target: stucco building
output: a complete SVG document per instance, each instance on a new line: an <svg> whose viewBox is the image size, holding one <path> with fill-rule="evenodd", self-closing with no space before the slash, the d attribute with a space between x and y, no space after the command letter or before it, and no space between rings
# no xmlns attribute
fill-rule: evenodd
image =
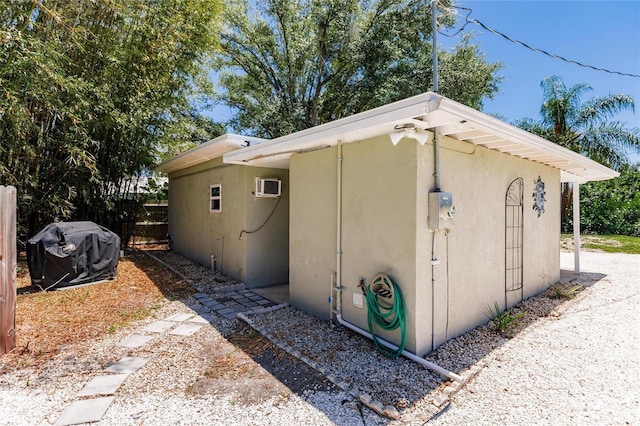
<svg viewBox="0 0 640 426"><path fill-rule="evenodd" d="M288 238L289 215L288 204L288 171L226 164L221 160L224 153L264 142L263 139L227 134L187 151L160 165L156 170L169 175L169 231L172 250L226 275L242 281L249 287L258 287L288 282L289 243ZM256 194L256 182L266 178L280 181L280 195Z"/></svg>
<svg viewBox="0 0 640 426"><path fill-rule="evenodd" d="M287 209L264 238L285 237L288 247L275 262L267 260L271 254L263 245L246 245L238 249L244 259L247 283L261 274L269 276L274 265L286 262L291 305L327 320L335 316L359 328L367 329L367 306L363 301L362 283L367 284L379 271L391 276L405 296L406 349L421 356L443 342L487 321L488 310L496 301L503 310L547 288L559 279L560 182L582 182L614 178L617 173L576 153L434 93L427 93L287 136L225 151L209 165L169 170L170 202L182 205L170 208L170 228L177 251L205 264L213 237L229 232L227 223L185 206L191 198L199 198L213 181L216 168L208 169L208 177L201 176L205 167L226 167L225 185L239 185L245 197L239 211L254 224L270 210L248 211L261 208L248 191L255 176L279 177L282 181L282 200ZM397 332L378 332L383 337L396 344L399 339ZM201 234L203 229L212 229L206 243ZM201 184L186 183L201 179Z"/></svg>

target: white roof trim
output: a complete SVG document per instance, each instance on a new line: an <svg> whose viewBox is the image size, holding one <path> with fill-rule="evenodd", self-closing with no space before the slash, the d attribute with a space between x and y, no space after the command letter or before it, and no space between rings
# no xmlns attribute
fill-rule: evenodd
<svg viewBox="0 0 640 426"><path fill-rule="evenodd" d="M582 183L594 180L604 180L616 177L620 174L581 155L488 115L432 92L428 92L419 95L325 124L281 137L256 145L224 154L223 158L225 163L284 168L288 168L288 158L294 153L336 145L338 140L347 143L385 135L396 131L395 126L411 123L418 129L426 130L437 127L440 134L469 143L547 165L561 170L562 181L573 181Z"/></svg>
<svg viewBox="0 0 640 426"><path fill-rule="evenodd" d="M266 139L245 136L233 134L225 134L184 152L156 166L155 171L165 173L169 173L187 168L220 157L224 154L232 151L266 142Z"/></svg>

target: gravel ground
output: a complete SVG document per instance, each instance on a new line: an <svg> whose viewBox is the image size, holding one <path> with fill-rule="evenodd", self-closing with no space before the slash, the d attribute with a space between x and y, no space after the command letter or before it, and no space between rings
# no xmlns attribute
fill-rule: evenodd
<svg viewBox="0 0 640 426"><path fill-rule="evenodd" d="M429 423L441 425L549 424L640 425L640 368L638 364L640 349L640 255L632 255L583 252L581 256L581 270L597 272L581 275L580 282L591 286L559 317L548 317L533 325L491 354L484 369L454 397L453 402ZM573 253L562 253L562 266L572 269Z"/></svg>
<svg viewBox="0 0 640 426"><path fill-rule="evenodd" d="M197 394L190 390L203 379L203 371L215 361L240 351L226 339L241 321L220 319L192 336L163 336L136 350L117 347L116 343L156 320L196 306L193 299L170 303L153 317L97 341L63 351L42 369L22 368L0 375L0 423L10 425L52 424L89 379L101 374L104 368L124 356L149 356L149 363L126 380L100 424L109 425L205 424L272 425L306 424L310 425L457 424L640 424L638 395L640 372L637 364L640 336L638 276L640 256L583 252L581 269L594 272L581 275L580 282L590 287L568 302L543 296L527 300L519 309L528 313L512 338L497 335L488 324L446 343L426 358L458 374L468 374L480 366L480 371L455 394L449 381L405 359L389 360L376 353L371 342L340 326L332 326L289 307L247 317L256 327L273 336L274 341L347 386L345 390L331 386L297 392L274 387L273 392L251 393L258 383L252 375L243 375L244 399L234 392L215 391ZM199 268L171 254L162 259L191 278L200 291L213 293L226 282L219 276L208 276L205 268ZM384 405L395 407L401 416L399 421L381 417L361 404L357 398L364 393ZM563 266L572 267L573 253L562 253ZM256 377L268 375L257 366Z"/></svg>

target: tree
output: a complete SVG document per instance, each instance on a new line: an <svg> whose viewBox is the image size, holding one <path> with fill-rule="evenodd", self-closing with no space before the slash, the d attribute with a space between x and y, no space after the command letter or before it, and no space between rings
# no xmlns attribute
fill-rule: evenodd
<svg viewBox="0 0 640 426"><path fill-rule="evenodd" d="M556 75L544 79L541 83L543 94L543 103L540 110L542 119L538 121L528 118L515 123L520 127L617 170L630 162L626 152L632 150L640 152L640 130L636 128L628 128L625 123L613 120L617 114L625 110L634 110L634 101L631 96L620 94L594 98L582 102L581 96L592 88L587 83L580 83L567 88L562 79Z"/></svg>
<svg viewBox="0 0 640 426"><path fill-rule="evenodd" d="M235 129L263 137L272 138L334 120L427 91L432 87L432 41L431 15L428 3L422 0L268 0L264 2L241 2L235 6L228 6L225 15L226 26L221 36L221 48L217 65L223 90L219 99L238 112L230 123ZM439 58L441 72L439 87L442 94L479 109L484 96L493 97L500 79L495 75L501 64L486 62L477 47L465 36L452 52L440 51ZM448 9L442 9L438 26L445 27L452 26L455 20Z"/></svg>
<svg viewBox="0 0 640 426"><path fill-rule="evenodd" d="M132 189L131 180L157 161L157 151L169 152L176 136L203 134L201 118L184 112L195 110L196 95L211 90L208 77L210 55L217 46L217 20L220 8L218 0L99 0L90 2L82 0L52 1L5 1L0 11L0 173L3 184L16 185L19 196L19 218L21 239L34 233L46 223L57 220L90 219L112 228L130 212L123 208L122 200L127 199Z"/></svg>
<svg viewBox="0 0 640 426"><path fill-rule="evenodd" d="M620 174L618 178L605 181L590 182L580 186L581 196L581 222L582 228L581 232L595 234L616 234L634 236L640 236L640 165L631 166L625 165L620 168ZM572 226L571 217L569 215L569 226Z"/></svg>
<svg viewBox="0 0 640 426"><path fill-rule="evenodd" d="M515 123L519 127L617 170L630 163L626 152L631 151L640 152L640 129L627 127L625 123L614 120L616 114L627 109L634 110L634 101L631 96L620 94L594 98L583 102L581 96L592 88L587 83L581 83L567 88L562 79L556 75L544 79L541 83L543 94L543 103L540 110L542 119L538 120L527 118ZM568 231L572 194L572 186L564 183L562 193L562 214L563 230Z"/></svg>

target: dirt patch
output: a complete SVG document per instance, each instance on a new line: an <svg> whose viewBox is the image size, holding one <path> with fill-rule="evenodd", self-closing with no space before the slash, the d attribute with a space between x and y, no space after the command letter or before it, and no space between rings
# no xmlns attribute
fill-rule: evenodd
<svg viewBox="0 0 640 426"><path fill-rule="evenodd" d="M31 284L26 263L22 260L19 265L17 285L17 348L0 359L0 372L37 372L31 380L35 383L47 371L57 371L62 378L70 368L75 371L92 371L97 367L94 346L111 333L123 334L138 321L158 315L172 301L183 300L196 291L191 285L177 277L164 267L140 251L135 251L119 261L117 278L111 281L67 290L45 292ZM161 345L146 355L153 357L148 368L157 370L153 382L128 383L121 391L125 393L130 386L132 392L156 387L197 396L229 396L234 404L250 406L276 398L285 401L292 395L312 390L327 390L335 388L324 376L280 349L245 323L239 324L220 335L215 331L208 333L201 332L175 347L166 348ZM229 283L191 261L179 256L166 254L165 258L176 269L198 283L211 280L213 287ZM99 351L100 357L105 356L102 365L113 361L107 352ZM178 364L189 367L167 370L165 366Z"/></svg>
<svg viewBox="0 0 640 426"><path fill-rule="evenodd" d="M226 338L231 344L223 347L211 348L206 361L207 366L202 375L187 391L196 395L232 395L236 403L250 405L266 401L277 395L284 400L293 393L301 394L307 391L331 390L334 386L320 373L280 349L246 324L241 324Z"/></svg>
<svg viewBox="0 0 640 426"><path fill-rule="evenodd" d="M164 268L140 252L134 252L119 261L116 279L102 283L64 290L45 292L36 287L32 286L26 263L23 258L18 262L16 314L16 349L1 358L0 371L9 368L19 368L44 362L59 352L65 346L93 339L126 327L134 321L146 318L170 300L178 300L196 291L185 282L175 277Z"/></svg>

